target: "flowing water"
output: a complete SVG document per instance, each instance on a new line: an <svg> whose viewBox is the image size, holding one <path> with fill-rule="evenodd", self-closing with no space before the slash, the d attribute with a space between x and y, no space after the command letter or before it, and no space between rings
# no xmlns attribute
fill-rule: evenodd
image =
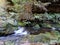
<svg viewBox="0 0 60 45"><path fill-rule="evenodd" d="M14 31L14 35L27 35L28 33L25 28L26 27L19 27L17 28L19 29Z"/></svg>
<svg viewBox="0 0 60 45"><path fill-rule="evenodd" d="M4 42L3 43L3 45L4 45L4 43L7 45L10 43L12 44L13 43L17 45L19 44L20 45L21 40L25 38L26 35L27 37L28 33L29 32L27 32L25 27L18 27L18 30L15 30L13 34L6 36L4 36L0 37L0 41ZM5 43L6 41L7 43L8 44ZM7 42L10 41L9 43ZM13 42L12 43L12 41L13 41Z"/></svg>

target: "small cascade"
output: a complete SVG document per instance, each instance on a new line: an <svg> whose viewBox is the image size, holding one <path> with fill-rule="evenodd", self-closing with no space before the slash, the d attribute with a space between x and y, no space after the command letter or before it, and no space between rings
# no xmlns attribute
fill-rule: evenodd
<svg viewBox="0 0 60 45"><path fill-rule="evenodd" d="M26 27L19 27L17 28L19 29L14 31L14 35L27 35L28 33L25 28Z"/></svg>

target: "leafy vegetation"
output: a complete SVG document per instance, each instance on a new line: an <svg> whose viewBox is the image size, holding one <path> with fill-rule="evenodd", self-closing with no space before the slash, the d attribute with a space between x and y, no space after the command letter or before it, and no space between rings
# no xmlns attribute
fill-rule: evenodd
<svg viewBox="0 0 60 45"><path fill-rule="evenodd" d="M1 30L0 33L3 33L3 34L13 33L14 30L16 30L19 26L25 27L27 28L30 27L33 28L32 30L30 30L32 33L34 29L35 32L39 32L39 31L42 31L42 29L47 28L51 29L51 32L45 32L45 33L41 33L37 35L29 35L29 41L31 41L31 42L43 42L43 43L47 43L47 42L50 43L51 40L52 42L56 40L56 42L59 42L60 43L60 13L48 13L48 12L45 12L45 13L40 13L39 15L38 13L34 13L32 11L33 6L32 7L33 3L36 5L37 4L39 3L37 1L32 1L32 0L11 0L13 4L14 5L8 3L11 3L11 2L7 2L7 5L6 8L3 7L3 8L0 7L0 9L1 11L0 11L0 29ZM45 29L46 31L47 29ZM28 29L27 31L29 31ZM27 3L28 3L28 6ZM3 13L3 12L5 12ZM41 28L43 28L41 29ZM45 4L45 3L44 3ZM27 5L27 6L26 5ZM42 9L42 8L41 9ZM39 10L38 10L39 11ZM53 29L52 29L53 28ZM30 32L29 32L30 33Z"/></svg>
<svg viewBox="0 0 60 45"><path fill-rule="evenodd" d="M55 31L51 33L48 32L39 34L40 35L30 35L28 39L29 39L30 42L34 42L37 43L38 42L49 43L49 44L54 42L56 43L59 42L60 43L59 39L60 37L60 33L57 31ZM55 42L55 41L56 41L57 42Z"/></svg>

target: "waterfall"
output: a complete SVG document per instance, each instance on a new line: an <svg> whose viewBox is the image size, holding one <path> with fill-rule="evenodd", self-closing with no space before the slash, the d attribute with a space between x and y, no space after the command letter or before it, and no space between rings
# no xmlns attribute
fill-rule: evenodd
<svg viewBox="0 0 60 45"><path fill-rule="evenodd" d="M55 27L51 27L53 28L51 29L55 31L57 29Z"/></svg>
<svg viewBox="0 0 60 45"><path fill-rule="evenodd" d="M19 29L14 31L14 35L27 35L28 33L25 28L26 27L19 27L17 28Z"/></svg>

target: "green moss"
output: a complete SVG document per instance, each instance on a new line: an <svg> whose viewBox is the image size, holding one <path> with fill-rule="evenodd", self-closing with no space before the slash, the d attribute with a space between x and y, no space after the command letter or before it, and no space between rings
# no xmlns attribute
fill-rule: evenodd
<svg viewBox="0 0 60 45"><path fill-rule="evenodd" d="M23 22L18 22L18 25L21 26L25 26L27 24Z"/></svg>

